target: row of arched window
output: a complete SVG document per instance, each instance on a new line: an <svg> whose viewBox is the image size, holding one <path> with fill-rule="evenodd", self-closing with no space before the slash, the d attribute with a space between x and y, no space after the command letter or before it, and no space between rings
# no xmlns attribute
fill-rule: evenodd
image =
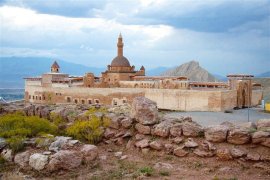
<svg viewBox="0 0 270 180"><path fill-rule="evenodd" d="M71 97L67 97L66 100L68 103L83 104L99 104L100 103L99 99L93 99L95 100L91 99L86 99L88 100L84 99L74 98L72 99Z"/></svg>

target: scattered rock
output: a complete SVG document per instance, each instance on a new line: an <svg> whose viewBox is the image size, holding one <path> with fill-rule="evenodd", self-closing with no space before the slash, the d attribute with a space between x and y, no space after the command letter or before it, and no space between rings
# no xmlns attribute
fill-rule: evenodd
<svg viewBox="0 0 270 180"><path fill-rule="evenodd" d="M12 162L13 158L12 151L11 149L4 149L1 154L1 155L6 161L11 162Z"/></svg>
<svg viewBox="0 0 270 180"><path fill-rule="evenodd" d="M255 161L259 161L261 156L260 155L259 153L255 152L248 152L246 159L248 160Z"/></svg>
<svg viewBox="0 0 270 180"><path fill-rule="evenodd" d="M29 160L30 156L31 155L29 151L24 151L26 152L19 153L15 155L14 160L15 164L19 165L21 167L25 167L29 164Z"/></svg>
<svg viewBox="0 0 270 180"><path fill-rule="evenodd" d="M78 153L74 151L65 150L61 150L59 151L53 155L52 155L50 159L51 159L48 165L48 169L51 171L56 171L60 169L67 170L72 170L77 167L81 165L82 160L82 156Z"/></svg>
<svg viewBox="0 0 270 180"><path fill-rule="evenodd" d="M233 158L240 158L246 155L246 152L240 149L236 148L232 148L230 151Z"/></svg>
<svg viewBox="0 0 270 180"><path fill-rule="evenodd" d="M229 143L241 145L239 144L245 144L249 142L251 138L251 137L248 130L243 128L235 128L231 130L230 130L227 137L227 140Z"/></svg>
<svg viewBox="0 0 270 180"><path fill-rule="evenodd" d="M264 130L269 130L270 128L270 119L261 119L257 121L257 129L258 129L261 130L259 129Z"/></svg>
<svg viewBox="0 0 270 180"><path fill-rule="evenodd" d="M172 125L171 123L166 121L162 121L162 122L156 125L154 129L154 133L153 134L157 136L164 137L168 137L170 132L170 127L171 129Z"/></svg>
<svg viewBox="0 0 270 180"><path fill-rule="evenodd" d="M198 148L194 150L193 153L201 157L212 157L216 154L212 151L208 151L201 149Z"/></svg>
<svg viewBox="0 0 270 180"><path fill-rule="evenodd" d="M4 148L5 148L7 144L5 139L0 137L0 151Z"/></svg>
<svg viewBox="0 0 270 180"><path fill-rule="evenodd" d="M82 146L81 151L83 155L84 158L87 162L92 161L97 158L98 154L98 150L97 146L89 144L86 144Z"/></svg>
<svg viewBox="0 0 270 180"><path fill-rule="evenodd" d="M158 150L162 150L162 144L161 143L157 141L154 141L149 144L152 149Z"/></svg>
<svg viewBox="0 0 270 180"><path fill-rule="evenodd" d="M49 159L47 155L45 155L38 153L34 153L36 154L31 155L29 159L29 165L36 170L39 170L37 171L43 170L48 163L48 159Z"/></svg>
<svg viewBox="0 0 270 180"><path fill-rule="evenodd" d="M144 135L151 134L151 130L149 126L146 126L139 123L138 122L135 126L135 129L141 134L146 134Z"/></svg>
<svg viewBox="0 0 270 180"><path fill-rule="evenodd" d="M177 147L179 148L174 149L173 154L179 157L183 157L187 155L189 153L181 147Z"/></svg>
<svg viewBox="0 0 270 180"><path fill-rule="evenodd" d="M116 135L116 130L110 128L106 128L104 134L103 133L104 138L109 139L113 137L114 137L115 133Z"/></svg>
<svg viewBox="0 0 270 180"><path fill-rule="evenodd" d="M156 102L152 101L151 100L144 97L135 97L133 101L131 111L131 117L136 119L136 121L144 125L152 125L157 123L158 121L158 111Z"/></svg>
<svg viewBox="0 0 270 180"><path fill-rule="evenodd" d="M133 122L132 118L128 117L124 118L121 122L121 126L123 126L125 128L130 128L132 126Z"/></svg>
<svg viewBox="0 0 270 180"><path fill-rule="evenodd" d="M216 148L213 144L206 140L204 140L201 144L202 149L208 151L215 151L216 149Z"/></svg>
<svg viewBox="0 0 270 180"><path fill-rule="evenodd" d="M179 144L183 142L184 138L182 137L177 137L173 139L173 142L177 144Z"/></svg>
<svg viewBox="0 0 270 180"><path fill-rule="evenodd" d="M184 122L182 125L182 127L183 135L189 137L196 137L202 134L203 132L203 130L201 126L194 122Z"/></svg>
<svg viewBox="0 0 270 180"><path fill-rule="evenodd" d="M50 151L54 151L56 152L58 151L69 142L67 141L73 138L70 137L58 136L54 138L57 139L52 143L51 144L49 148Z"/></svg>
<svg viewBox="0 0 270 180"><path fill-rule="evenodd" d="M233 159L232 158L232 156L229 149L225 148L226 149L218 149L216 154L219 160L225 161Z"/></svg>
<svg viewBox="0 0 270 180"><path fill-rule="evenodd" d="M127 159L128 156L126 155L124 155L120 157L120 161L121 160Z"/></svg>
<svg viewBox="0 0 270 180"><path fill-rule="evenodd" d="M213 142L224 142L226 140L228 131L230 129L226 126L222 125L215 125L217 126L212 126L207 128L205 132L205 136L206 140Z"/></svg>
<svg viewBox="0 0 270 180"><path fill-rule="evenodd" d="M192 138L188 138L186 142L184 143L184 147L191 148L193 148L198 147L198 143L195 142Z"/></svg>
<svg viewBox="0 0 270 180"><path fill-rule="evenodd" d="M120 158L122 156L123 152L116 152L115 151L114 156Z"/></svg>
<svg viewBox="0 0 270 180"><path fill-rule="evenodd" d="M182 128L181 124L175 124L177 125L173 125L170 129L170 135L174 136L175 137L181 136L182 134Z"/></svg>
<svg viewBox="0 0 270 180"><path fill-rule="evenodd" d="M144 139L142 140L141 140L135 143L135 146L139 148L145 148L149 146L149 140L148 139Z"/></svg>
<svg viewBox="0 0 270 180"><path fill-rule="evenodd" d="M171 164L167 163L157 162L154 166L153 168L160 171L161 170L172 170L173 168L173 166Z"/></svg>

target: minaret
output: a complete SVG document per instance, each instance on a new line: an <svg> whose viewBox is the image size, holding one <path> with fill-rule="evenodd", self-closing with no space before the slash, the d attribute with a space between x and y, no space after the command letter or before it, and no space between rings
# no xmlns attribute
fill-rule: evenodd
<svg viewBox="0 0 270 180"><path fill-rule="evenodd" d="M56 61L55 60L51 67L51 73L59 73L59 71L60 67Z"/></svg>
<svg viewBox="0 0 270 180"><path fill-rule="evenodd" d="M123 55L123 49L124 43L123 45L122 36L120 32L118 39L117 48L118 46L118 52L117 56L118 56L122 57Z"/></svg>

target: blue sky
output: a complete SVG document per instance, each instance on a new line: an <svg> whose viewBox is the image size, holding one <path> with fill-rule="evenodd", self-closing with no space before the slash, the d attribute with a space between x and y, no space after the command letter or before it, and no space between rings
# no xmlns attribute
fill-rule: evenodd
<svg viewBox="0 0 270 180"><path fill-rule="evenodd" d="M199 61L201 65L212 73L224 75L231 73L249 73L256 74L270 70L270 0L264 0L155 0L75 0L1 0L0 5L0 16L1 20L0 37L0 56L29 56L48 57L96 67L106 67L116 55L116 43L119 32L123 35L125 45L123 54L138 68L142 65L149 69L161 66L173 67L191 60Z"/></svg>

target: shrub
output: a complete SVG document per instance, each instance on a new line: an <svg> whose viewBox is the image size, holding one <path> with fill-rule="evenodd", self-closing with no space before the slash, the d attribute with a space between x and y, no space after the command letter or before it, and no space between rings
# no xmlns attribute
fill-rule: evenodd
<svg viewBox="0 0 270 180"><path fill-rule="evenodd" d="M19 136L15 136L15 137L8 138L7 141L7 142L9 146L12 150L15 154L16 153L23 150L24 148L24 142L25 138Z"/></svg>
<svg viewBox="0 0 270 180"><path fill-rule="evenodd" d="M147 167L140 168L139 171L143 174L147 176L152 176L154 171L155 170L151 167L145 166Z"/></svg>
<svg viewBox="0 0 270 180"><path fill-rule="evenodd" d="M91 120L87 121L80 121L80 120L76 122L71 126L68 128L67 129L67 134L73 137L82 141L87 141L91 143L95 143L99 142L103 132L102 123L100 119L98 117L94 116L93 116Z"/></svg>
<svg viewBox="0 0 270 180"><path fill-rule="evenodd" d="M12 114L8 114L0 117L0 137L9 138L14 136L27 137L31 137L35 136L40 133L47 133L54 134L56 131L57 127L48 121L48 120L40 118L36 116L25 116L19 113L16 113Z"/></svg>

